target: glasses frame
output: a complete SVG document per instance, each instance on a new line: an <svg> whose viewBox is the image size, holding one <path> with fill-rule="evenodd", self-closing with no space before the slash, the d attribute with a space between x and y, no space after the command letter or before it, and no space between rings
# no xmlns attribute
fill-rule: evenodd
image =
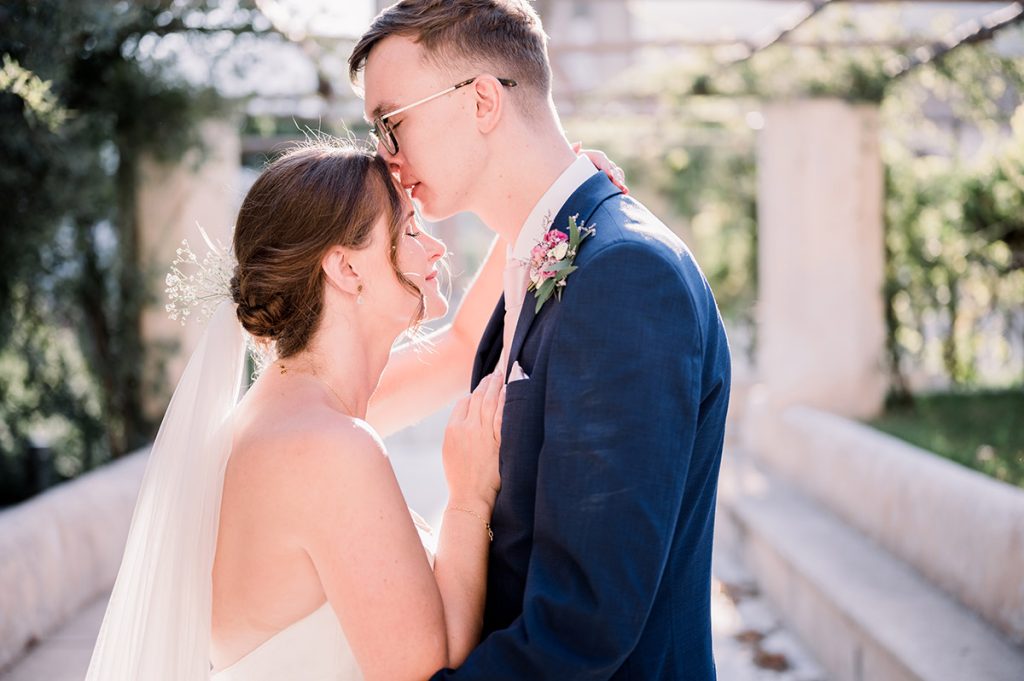
<svg viewBox="0 0 1024 681"><path fill-rule="evenodd" d="M386 121L391 117L453 92L474 82L484 74L481 74L455 84L441 91L428 96L417 101L384 114L374 117L371 123L370 130L371 138L393 156L398 153L399 145L393 129ZM518 84L515 80L507 78L497 78L498 82L503 86L511 88Z"/></svg>

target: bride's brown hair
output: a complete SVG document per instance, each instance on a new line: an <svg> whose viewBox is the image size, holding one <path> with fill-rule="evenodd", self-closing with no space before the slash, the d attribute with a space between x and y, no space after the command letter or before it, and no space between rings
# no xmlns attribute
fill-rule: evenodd
<svg viewBox="0 0 1024 681"><path fill-rule="evenodd" d="M420 310L411 325L421 320L425 310L421 290L398 270L397 249L405 217L402 198L383 158L345 142L318 141L295 148L269 164L247 193L238 214L232 243L237 264L230 286L239 321L248 332L261 340L275 342L277 357L286 358L304 350L317 330L323 309L325 277L320 262L330 247L341 246L356 250L368 247L372 243L374 225L383 213L388 218L389 258L397 281L420 300Z"/></svg>

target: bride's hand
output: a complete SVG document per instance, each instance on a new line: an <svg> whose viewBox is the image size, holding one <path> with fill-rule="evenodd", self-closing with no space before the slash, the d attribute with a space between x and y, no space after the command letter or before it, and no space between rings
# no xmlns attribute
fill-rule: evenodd
<svg viewBox="0 0 1024 681"><path fill-rule="evenodd" d="M629 190L625 182L625 175L623 170L617 165L603 152L599 150L586 149L582 149L582 142L574 142L572 146L573 151L580 155L586 155L597 169L605 173L613 183L627 195L629 194Z"/></svg>
<svg viewBox="0 0 1024 681"><path fill-rule="evenodd" d="M500 483L498 468L498 453L500 445L500 433L505 391L501 374L493 373L483 379L473 393L464 397L457 402L446 428L442 454L446 477L449 488L451 503L476 507L481 503L486 507L482 509L490 514Z"/></svg>

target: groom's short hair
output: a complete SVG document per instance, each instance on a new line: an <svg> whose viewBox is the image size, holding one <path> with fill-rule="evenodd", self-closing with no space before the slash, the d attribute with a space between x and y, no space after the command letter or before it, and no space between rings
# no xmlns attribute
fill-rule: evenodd
<svg viewBox="0 0 1024 681"><path fill-rule="evenodd" d="M402 0L380 12L356 45L349 59L350 77L355 84L374 46L387 37L394 35L409 37L423 47L429 59L442 68L458 72L468 67L483 68L496 77L514 79L521 90L546 101L551 92L551 70L547 52L547 40L539 16L527 0ZM470 77L478 74L465 72L457 77Z"/></svg>

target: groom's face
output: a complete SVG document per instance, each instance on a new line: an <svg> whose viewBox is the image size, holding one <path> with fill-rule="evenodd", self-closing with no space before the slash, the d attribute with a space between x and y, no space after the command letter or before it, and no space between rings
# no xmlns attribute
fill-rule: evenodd
<svg viewBox="0 0 1024 681"><path fill-rule="evenodd" d="M425 219L435 221L472 208L470 202L475 178L479 176L480 150L474 117L475 104L473 86L468 86L413 107L386 120L398 143L398 152L392 154L379 143L378 150L419 207ZM449 88L456 82L451 74L424 58L423 50L410 39L402 36L389 36L375 46L368 57L364 73L364 116L370 121Z"/></svg>

